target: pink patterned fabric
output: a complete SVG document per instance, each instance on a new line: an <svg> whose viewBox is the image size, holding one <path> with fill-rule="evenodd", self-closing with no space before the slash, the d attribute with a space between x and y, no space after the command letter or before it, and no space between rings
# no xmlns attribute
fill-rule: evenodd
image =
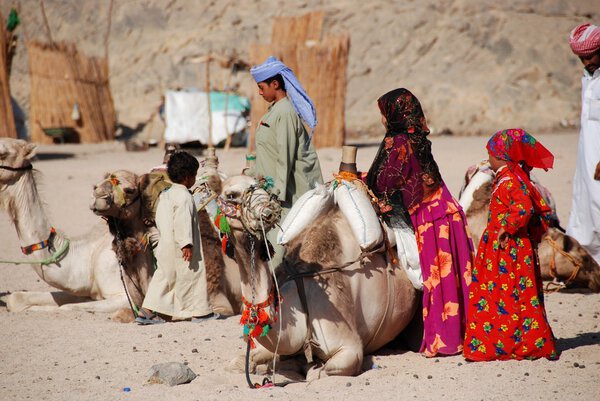
<svg viewBox="0 0 600 401"><path fill-rule="evenodd" d="M421 106L417 98L408 90L401 88L387 93L378 100L381 113L385 116L387 132L369 172L366 181L379 200L379 207L386 222L394 227L398 220L403 220L414 227L423 279L423 315L424 333L420 350L427 356L458 354L462 351L465 330L466 310L474 252L464 213L445 185L431 151L431 142L426 138L429 133ZM431 178L432 184L426 183L425 177Z"/></svg>
<svg viewBox="0 0 600 401"><path fill-rule="evenodd" d="M591 55L600 49L600 27L587 23L579 26L572 30L570 34L569 43L572 50L576 55L586 57Z"/></svg>

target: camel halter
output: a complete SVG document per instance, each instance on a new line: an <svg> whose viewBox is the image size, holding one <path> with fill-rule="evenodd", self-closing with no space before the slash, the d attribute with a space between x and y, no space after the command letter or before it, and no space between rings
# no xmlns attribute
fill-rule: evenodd
<svg viewBox="0 0 600 401"><path fill-rule="evenodd" d="M21 261L5 260L0 260L0 264L12 264L16 265L27 264L33 264L48 265L56 263L62 258L69 248L70 242L67 238L64 238L63 245L48 257L38 261L26 260ZM57 234L55 228L51 226L50 233L47 239L34 244L23 247L21 247L21 251L26 255L29 255L36 251L51 247L54 239ZM25 171L32 170L33 166L30 162L19 167L15 167L0 165L0 169L11 171Z"/></svg>
<svg viewBox="0 0 600 401"><path fill-rule="evenodd" d="M64 238L61 247L55 250L53 254L41 260L24 260L20 261L6 260L0 260L0 264L12 264L16 265L29 264L29 265L34 264L47 265L54 264L60 261L69 249L70 241L68 238ZM22 252L27 255L39 250L46 248L51 248L54 239L57 234L55 229L52 226L48 239L26 247L21 247Z"/></svg>
<svg viewBox="0 0 600 401"><path fill-rule="evenodd" d="M548 293L557 292L564 288L574 280L578 274L582 266L581 262L577 261L573 256L562 250L554 240L547 235L544 239L549 243L553 250L552 258L549 265L550 274L553 278L553 281L546 284L544 291ZM575 268L566 281L561 281L557 273L555 260L557 252L570 261Z"/></svg>
<svg viewBox="0 0 600 401"><path fill-rule="evenodd" d="M29 255L35 251L47 248L52 241L56 234L56 231L54 227L51 227L49 237L45 240L42 241L25 247L21 247L23 254L28 255Z"/></svg>
<svg viewBox="0 0 600 401"><path fill-rule="evenodd" d="M276 200L276 196L269 191L270 182L264 180L260 180L257 185L253 185L244 191L240 202L229 200L219 195L216 200L221 214L229 218L232 218L240 221L245 231L257 238L260 238L262 234L260 227L254 228L251 222L260 221L262 226L271 227L275 226L281 215L281 207ZM254 195L256 191L261 189L266 192L264 196L256 197ZM271 209L272 213L267 216L264 213L266 209ZM216 228L221 228L222 223L215 222Z"/></svg>
<svg viewBox="0 0 600 401"><path fill-rule="evenodd" d="M32 170L33 167L31 163L18 167L15 167L0 165L0 169L2 169L10 171L21 171Z"/></svg>

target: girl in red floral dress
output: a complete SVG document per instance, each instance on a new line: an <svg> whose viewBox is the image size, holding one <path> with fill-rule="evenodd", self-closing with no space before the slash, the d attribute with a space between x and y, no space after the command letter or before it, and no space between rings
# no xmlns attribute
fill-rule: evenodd
<svg viewBox="0 0 600 401"><path fill-rule="evenodd" d="M546 219L551 211L529 179L529 172L533 167L552 168L554 156L530 135L521 129L509 129L495 133L487 144L491 167L496 172L491 200L487 227L483 233L472 273L472 283L470 287L464 353L466 359L476 361L547 358L553 360L558 358L554 336L548 323L544 306L537 247L547 228Z"/></svg>

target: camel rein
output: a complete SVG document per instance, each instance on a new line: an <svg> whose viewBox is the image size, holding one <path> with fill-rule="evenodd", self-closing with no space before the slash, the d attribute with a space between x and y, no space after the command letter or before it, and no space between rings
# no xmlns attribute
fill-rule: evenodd
<svg viewBox="0 0 600 401"><path fill-rule="evenodd" d="M120 253L115 251L120 272L120 278L132 313L134 317L139 316L139 307L132 300L123 275L126 275L135 288L140 294L145 294L137 283L131 277L128 271L125 269ZM120 244L123 242L122 232L119 226L119 218L109 217L105 219L109 225L114 227L115 231L115 236L116 248L118 249ZM147 248L148 244L147 234L144 234L141 239L135 239L138 243L139 247L135 252L134 256Z"/></svg>
<svg viewBox="0 0 600 401"><path fill-rule="evenodd" d="M274 204L272 195L268 197L268 202L263 201L260 205L253 204L252 200L254 192L261 188L269 194L269 182L260 182L244 191L240 203L220 196L215 198L218 208L218 212L214 224L224 236L228 243L231 232L231 228L226 219L234 219L240 221L250 243L250 282L252 286L251 299L242 298L244 306L240 323L244 325L244 335L247 340L247 345L245 359L245 375L248 386L253 389L272 387L275 369L275 360L279 343L279 336L281 332L281 319L277 318L277 313L281 313L279 306L282 300L279 294L278 284L275 279L275 289L270 293L265 301L256 304L255 272L256 268L255 242L259 239L261 229L270 262L271 257L265 231L262 213L265 208ZM273 325L278 319L280 327L273 362L273 374L271 378L265 377L261 384L252 382L250 375L250 352L254 345L254 338L266 336ZM252 229L248 221L250 217L258 218L261 224L259 229ZM279 213L273 213L267 222L271 227L279 217ZM266 310L273 307L276 315L272 318ZM242 207L249 210L243 212ZM251 209L251 216L247 215Z"/></svg>
<svg viewBox="0 0 600 401"><path fill-rule="evenodd" d="M578 262L573 256L562 250L554 240L547 235L544 239L549 243L553 250L552 257L549 266L550 275L553 277L553 281L546 284L545 291L549 293L557 292L564 288L574 280L578 274L582 266L581 262ZM570 261L575 268L566 281L560 281L556 268L556 254L557 252Z"/></svg>

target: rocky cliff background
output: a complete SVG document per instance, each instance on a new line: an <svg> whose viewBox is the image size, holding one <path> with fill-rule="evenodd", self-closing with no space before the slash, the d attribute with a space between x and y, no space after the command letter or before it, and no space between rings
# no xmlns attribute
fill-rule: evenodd
<svg viewBox="0 0 600 401"><path fill-rule="evenodd" d="M161 93L168 88L194 86L203 88L205 72L202 57L210 52L247 59L249 45L254 42L270 42L273 16L295 15L318 9L326 10L325 29L327 33L349 32L351 37L346 114L348 131L358 135L379 129L379 117L375 102L380 95L399 86L409 88L421 100L431 128L438 133L446 129L456 134L489 134L501 128L520 126L535 134L578 123L582 66L568 46L568 32L577 24L589 21L600 23L600 0L409 0L401 1L379 0L115 0L109 46L112 91L120 122L133 125L148 119L159 103ZM109 0L45 0L45 7L54 40L75 41L85 54L103 56ZM26 31L29 38L46 39L38 0L21 0L20 42L11 77L12 94L27 112L29 101L29 83L26 52L23 43ZM248 72L239 72L228 82L246 96L256 88ZM230 71L213 63L211 81L214 89L224 89ZM7 14L6 2L2 10Z"/></svg>

